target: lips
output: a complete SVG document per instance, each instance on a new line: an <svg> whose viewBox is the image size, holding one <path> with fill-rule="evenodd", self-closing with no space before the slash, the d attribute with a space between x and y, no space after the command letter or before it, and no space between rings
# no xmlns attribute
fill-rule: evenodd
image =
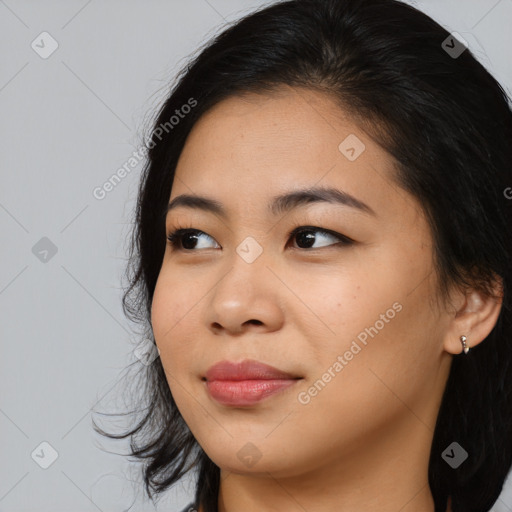
<svg viewBox="0 0 512 512"><path fill-rule="evenodd" d="M260 362L252 360L245 360L239 363L233 363L229 361L222 361L214 365L207 371L205 376L207 381L213 381L217 380L226 381L261 380L292 379L299 379L301 377L278 369Z"/></svg>
<svg viewBox="0 0 512 512"><path fill-rule="evenodd" d="M207 372L205 377L207 390L211 398L225 406L233 406L238 407L251 406L294 385L301 377L253 360L245 360L239 363L234 363L227 361L221 361L210 368Z"/></svg>

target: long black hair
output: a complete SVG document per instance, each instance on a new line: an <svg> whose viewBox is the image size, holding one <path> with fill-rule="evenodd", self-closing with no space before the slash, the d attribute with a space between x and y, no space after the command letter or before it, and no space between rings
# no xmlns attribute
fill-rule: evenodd
<svg viewBox="0 0 512 512"><path fill-rule="evenodd" d="M124 314L144 327L153 342L150 320L152 298L165 250L165 214L178 159L193 124L212 106L233 95L246 92L266 93L281 85L304 87L329 94L397 161L397 183L417 199L427 215L434 238L436 270L444 297L450 285L470 286L492 296L496 275L503 280L503 301L499 319L488 337L466 355L454 356L435 427L429 463L429 482L437 512L445 512L450 496L453 512L487 512L497 500L512 464L512 315L511 304L512 264L512 115L510 101L502 87L461 42L423 12L396 0L287 0L262 8L229 25L181 70L152 126L152 134L147 140L147 162L141 177L127 271L129 284L123 297ZM176 407L159 358L142 370L139 388L144 417L122 435L108 434L94 424L97 432L114 439L131 436L131 455L147 461L143 472L146 492L152 500L193 469L197 471L196 508L201 504L206 512L216 512L221 472L197 443ZM469 458L455 470L442 459L442 453L454 440L468 452Z"/></svg>

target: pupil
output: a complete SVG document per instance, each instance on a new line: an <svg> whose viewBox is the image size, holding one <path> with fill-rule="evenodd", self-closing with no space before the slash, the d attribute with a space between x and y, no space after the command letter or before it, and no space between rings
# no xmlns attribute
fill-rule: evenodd
<svg viewBox="0 0 512 512"><path fill-rule="evenodd" d="M304 230L297 234L298 245L299 244L300 246L300 242L304 242L305 243L307 247L311 247L314 243L314 235L312 235L312 230L308 231Z"/></svg>
<svg viewBox="0 0 512 512"><path fill-rule="evenodd" d="M197 240L193 240L189 247L187 245L186 241L188 237L196 237L198 236L190 233L187 233L182 236L182 246L186 249L193 249L194 247L194 242Z"/></svg>

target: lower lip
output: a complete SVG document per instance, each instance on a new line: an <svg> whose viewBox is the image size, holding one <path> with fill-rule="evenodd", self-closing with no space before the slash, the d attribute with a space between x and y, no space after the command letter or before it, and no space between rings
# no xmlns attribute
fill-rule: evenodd
<svg viewBox="0 0 512 512"><path fill-rule="evenodd" d="M212 381L206 382L206 386L212 398L224 405L237 406L243 406L252 405L293 385L298 379L286 379L264 380L261 379L257 380L231 381Z"/></svg>

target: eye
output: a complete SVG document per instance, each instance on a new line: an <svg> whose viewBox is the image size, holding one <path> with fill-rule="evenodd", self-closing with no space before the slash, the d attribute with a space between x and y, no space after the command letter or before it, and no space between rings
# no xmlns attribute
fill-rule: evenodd
<svg viewBox="0 0 512 512"><path fill-rule="evenodd" d="M210 236L203 232L199 230L193 229L177 229L169 234L167 237L174 251L175 250L190 250L194 248L194 244L198 238L204 235L205 238L209 238L213 240ZM203 246L198 248L204 248Z"/></svg>
<svg viewBox="0 0 512 512"><path fill-rule="evenodd" d="M331 245L349 246L356 242L342 234L312 226L299 226L289 233L289 238L297 238L299 244L307 246L303 249L316 249ZM214 239L202 231L191 228L180 228L170 233L167 237L174 251L183 251L194 252L194 249L209 248L203 244L198 246L194 245L202 238ZM314 246L318 238L314 233L321 233L320 240L327 238L337 240L332 244L325 244L315 247ZM294 246L293 249L298 249Z"/></svg>
<svg viewBox="0 0 512 512"><path fill-rule="evenodd" d="M355 242L348 237L339 233L329 230L323 229L313 226L300 226L293 230L289 235L290 239L296 237L298 242L298 243L308 246L305 248L314 249L321 248L325 246L334 245L339 245L344 246L353 244ZM337 242L333 244L325 244L315 247L311 246L317 242L318 237L313 233L321 233L320 240L329 238L336 240Z"/></svg>

